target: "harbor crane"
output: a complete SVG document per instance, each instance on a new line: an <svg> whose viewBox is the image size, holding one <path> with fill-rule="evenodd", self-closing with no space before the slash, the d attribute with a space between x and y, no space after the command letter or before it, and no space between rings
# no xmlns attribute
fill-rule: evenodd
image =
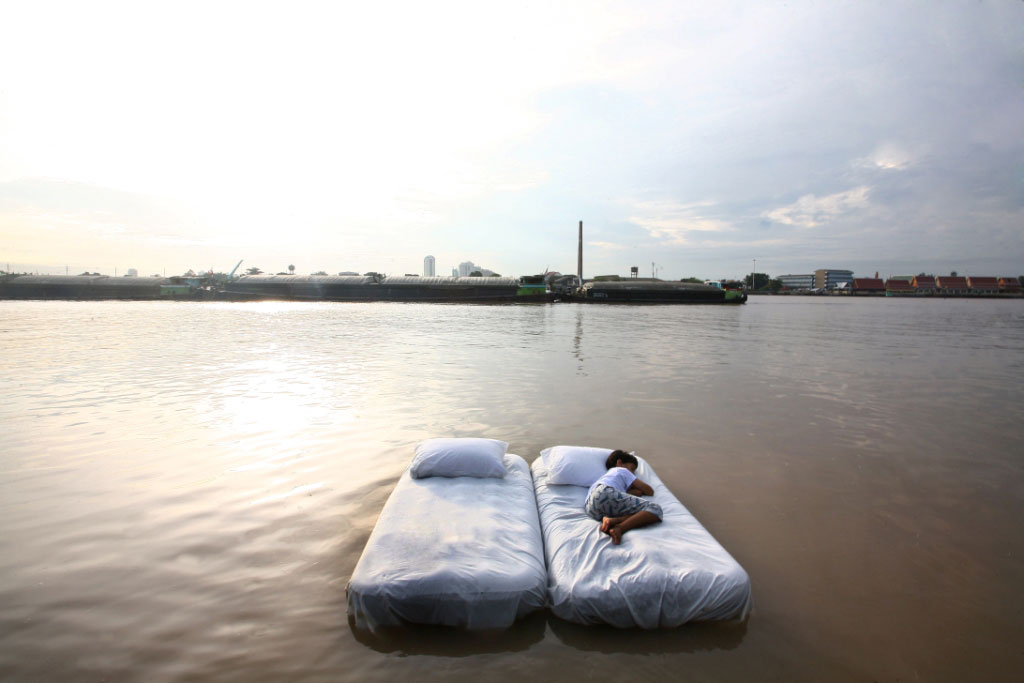
<svg viewBox="0 0 1024 683"><path fill-rule="evenodd" d="M230 281L233 277L235 273L238 269L244 260L245 259L243 259L239 261L231 272L226 279L226 281Z"/></svg>

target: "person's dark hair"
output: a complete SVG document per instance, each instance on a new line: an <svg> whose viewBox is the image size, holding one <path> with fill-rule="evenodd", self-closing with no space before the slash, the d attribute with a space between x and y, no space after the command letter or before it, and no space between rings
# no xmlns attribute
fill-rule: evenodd
<svg viewBox="0 0 1024 683"><path fill-rule="evenodd" d="M622 450L614 450L608 457L606 461L606 470L616 466L617 461L621 460L625 464L633 464L638 466L638 462L635 456Z"/></svg>

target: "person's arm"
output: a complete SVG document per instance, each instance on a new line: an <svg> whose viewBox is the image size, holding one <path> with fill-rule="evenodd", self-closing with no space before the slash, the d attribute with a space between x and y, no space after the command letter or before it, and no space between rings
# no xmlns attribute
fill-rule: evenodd
<svg viewBox="0 0 1024 683"><path fill-rule="evenodd" d="M652 496L654 492L651 486L637 478L626 492L633 495L642 496Z"/></svg>

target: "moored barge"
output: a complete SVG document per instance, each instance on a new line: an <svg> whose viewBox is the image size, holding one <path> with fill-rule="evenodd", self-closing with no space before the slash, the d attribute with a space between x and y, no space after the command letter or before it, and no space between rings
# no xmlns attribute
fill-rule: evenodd
<svg viewBox="0 0 1024 683"><path fill-rule="evenodd" d="M588 303L662 303L741 304L747 300L747 295L737 290L722 289L709 285L685 282L631 279L627 280L594 281L586 282L572 299Z"/></svg>
<svg viewBox="0 0 1024 683"><path fill-rule="evenodd" d="M249 275L225 282L219 296L228 300L261 300L265 299L329 301L408 301L431 302L509 302L518 300L519 279L507 277L382 276L378 275L347 276Z"/></svg>

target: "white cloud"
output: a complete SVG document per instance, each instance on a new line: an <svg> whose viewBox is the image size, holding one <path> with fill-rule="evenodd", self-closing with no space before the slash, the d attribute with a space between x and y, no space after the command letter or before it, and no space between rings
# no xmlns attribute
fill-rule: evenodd
<svg viewBox="0 0 1024 683"><path fill-rule="evenodd" d="M904 148L893 143L883 143L870 154L856 161L855 166L891 171L893 170L902 171L909 167L913 162L911 153Z"/></svg>
<svg viewBox="0 0 1024 683"><path fill-rule="evenodd" d="M855 212L867 207L870 188L866 186L860 186L849 190L821 197L810 194L801 197L792 204L763 212L761 216L774 222L802 228L815 228L841 216Z"/></svg>
<svg viewBox="0 0 1024 683"><path fill-rule="evenodd" d="M794 240L786 238L747 239L741 237L733 240L709 240L701 243L701 247L712 249L733 248L740 248L748 250L759 247L763 248L768 247L780 247L794 244Z"/></svg>
<svg viewBox="0 0 1024 683"><path fill-rule="evenodd" d="M592 241L587 243L588 246L595 247L599 249L612 250L623 250L629 248L625 245L604 241Z"/></svg>
<svg viewBox="0 0 1024 683"><path fill-rule="evenodd" d="M705 215L706 209L715 206L714 202L706 201L684 204L668 201L635 202L632 206L633 214L627 220L642 228L656 240L669 245L683 245L689 243L691 233L726 232L734 229L729 222Z"/></svg>

